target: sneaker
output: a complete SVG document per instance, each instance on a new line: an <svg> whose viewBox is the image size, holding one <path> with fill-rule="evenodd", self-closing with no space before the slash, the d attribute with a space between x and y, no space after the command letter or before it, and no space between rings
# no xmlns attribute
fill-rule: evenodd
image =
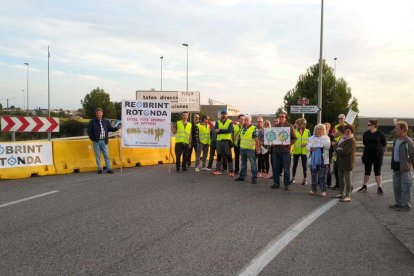
<svg viewBox="0 0 414 276"><path fill-rule="evenodd" d="M202 171L207 171L207 168L206 167L202 167Z"/></svg>
<svg viewBox="0 0 414 276"><path fill-rule="evenodd" d="M215 175L220 175L223 173L219 170L217 170L212 173Z"/></svg>
<svg viewBox="0 0 414 276"><path fill-rule="evenodd" d="M326 197L327 193L325 192L321 192L320 196L322 197Z"/></svg>
<svg viewBox="0 0 414 276"><path fill-rule="evenodd" d="M287 185L285 185L284 188L285 191L290 191L290 187Z"/></svg>
<svg viewBox="0 0 414 276"><path fill-rule="evenodd" d="M263 176L261 172L258 172L257 175L258 178L262 178Z"/></svg>
<svg viewBox="0 0 414 276"><path fill-rule="evenodd" d="M311 190L310 192L309 190L309 194L312 195L316 195L316 192L315 192Z"/></svg>
<svg viewBox="0 0 414 276"><path fill-rule="evenodd" d="M102 174L103 171L102 170L98 170L98 174Z"/></svg>
<svg viewBox="0 0 414 276"><path fill-rule="evenodd" d="M383 195L383 192L382 187L378 187L377 190L377 194L382 195Z"/></svg>
<svg viewBox="0 0 414 276"><path fill-rule="evenodd" d="M390 207L388 208L395 209L401 208L401 206L396 204L392 204L388 206Z"/></svg>
<svg viewBox="0 0 414 276"><path fill-rule="evenodd" d="M256 178L252 178L252 182L250 183L254 184L257 184L257 179Z"/></svg>
<svg viewBox="0 0 414 276"><path fill-rule="evenodd" d="M107 170L106 173L109 174L113 174L113 171L111 170Z"/></svg>
<svg viewBox="0 0 414 276"><path fill-rule="evenodd" d="M200 171L198 167L196 167L195 170L195 172L199 172Z"/></svg>
<svg viewBox="0 0 414 276"><path fill-rule="evenodd" d="M307 185L307 180L305 178L302 182L302 185Z"/></svg>
<svg viewBox="0 0 414 276"><path fill-rule="evenodd" d="M338 198L342 199L343 197L343 195L342 194L338 194L331 197L334 198Z"/></svg>
<svg viewBox="0 0 414 276"><path fill-rule="evenodd" d="M363 185L362 187L357 190L357 192L366 192L367 190L367 185Z"/></svg>
<svg viewBox="0 0 414 276"><path fill-rule="evenodd" d="M207 167L204 169L207 171L211 171L211 168Z"/></svg>
<svg viewBox="0 0 414 276"><path fill-rule="evenodd" d="M244 179L244 178L239 177L234 180L240 182L245 180Z"/></svg>
<svg viewBox="0 0 414 276"><path fill-rule="evenodd" d="M290 184L295 184L296 182L294 177L293 177L290 182Z"/></svg>
<svg viewBox="0 0 414 276"><path fill-rule="evenodd" d="M230 177L234 177L234 172L232 171L230 171L229 174Z"/></svg>
<svg viewBox="0 0 414 276"><path fill-rule="evenodd" d="M351 198L349 197L345 197L339 200L342 202L350 202L351 200Z"/></svg>
<svg viewBox="0 0 414 276"><path fill-rule="evenodd" d="M407 212L411 211L411 207L407 206L402 206L402 207L395 209L398 211L403 212Z"/></svg>

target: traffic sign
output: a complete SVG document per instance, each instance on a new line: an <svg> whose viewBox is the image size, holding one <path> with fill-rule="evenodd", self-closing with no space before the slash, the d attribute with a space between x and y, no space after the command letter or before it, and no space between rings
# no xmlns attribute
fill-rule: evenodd
<svg viewBox="0 0 414 276"><path fill-rule="evenodd" d="M2 116L1 121L1 131L6 132L59 132L59 118L51 117L38 117L32 116L34 117L12 116Z"/></svg>
<svg viewBox="0 0 414 276"><path fill-rule="evenodd" d="M154 100L169 101L171 104L171 113L179 113L184 111L193 112L200 112L200 91L150 91L142 90L141 92L139 89L136 93L136 100Z"/></svg>
<svg viewBox="0 0 414 276"><path fill-rule="evenodd" d="M290 113L295 114L302 114L300 113L309 114L315 114L320 111L320 108L318 106L314 105L294 105L290 106Z"/></svg>
<svg viewBox="0 0 414 276"><path fill-rule="evenodd" d="M309 99L305 98L301 98L303 99L298 99L297 104L300 105L308 105L309 103Z"/></svg>

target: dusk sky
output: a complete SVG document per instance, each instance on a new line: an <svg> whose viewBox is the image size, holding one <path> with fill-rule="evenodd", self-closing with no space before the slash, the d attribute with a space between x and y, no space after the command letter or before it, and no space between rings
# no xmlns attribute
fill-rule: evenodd
<svg viewBox="0 0 414 276"><path fill-rule="evenodd" d="M201 91L201 104L207 104L208 98L233 105L245 113L274 113L281 104L287 91L294 88L299 76L310 66L318 62L319 52L321 0L186 0L168 1L164 0L72 1L10 1L0 0L0 103L5 107L7 98L10 104L21 108L26 95L26 62L29 63L29 108L47 108L47 49L50 44L51 108L79 109L84 96L98 86L110 94L111 100L134 99L136 90L160 89L160 56L164 56L163 63L163 90L185 91L186 87L186 49L181 43L189 43L189 90ZM402 0L396 1L326 0L324 15L324 56L329 66L334 67L334 58L337 57L336 75L345 79L359 103L360 116L414 117L414 1Z"/></svg>

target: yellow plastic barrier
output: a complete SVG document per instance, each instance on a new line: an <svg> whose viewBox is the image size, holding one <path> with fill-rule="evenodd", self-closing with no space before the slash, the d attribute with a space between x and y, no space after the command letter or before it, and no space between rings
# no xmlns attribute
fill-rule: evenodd
<svg viewBox="0 0 414 276"><path fill-rule="evenodd" d="M170 154L170 149L166 148L122 148L122 155L123 167L128 167L143 166L161 164L167 164L173 160ZM121 143L120 139L118 143Z"/></svg>
<svg viewBox="0 0 414 276"><path fill-rule="evenodd" d="M0 169L0 179L17 179L28 178L32 176L33 175L43 176L50 175L55 175L56 173L55 167L52 165L44 165L40 166L36 166L18 167L14 168Z"/></svg>
<svg viewBox="0 0 414 276"><path fill-rule="evenodd" d="M53 147L54 163L57 174L67 174L77 172L84 172L97 170L94 151L92 142L89 140L62 140L58 141L53 141ZM111 164L111 168L115 169L120 167L119 148L118 139L109 139L108 148ZM101 166L106 166L102 155L101 154Z"/></svg>
<svg viewBox="0 0 414 276"><path fill-rule="evenodd" d="M43 176L50 175L55 175L56 171L54 165L40 165L36 166L27 166L23 167L5 168L1 168L0 171L0 179L15 179L28 178L32 176L33 175ZM26 142L18 142L23 144ZM5 143L1 143L4 144L8 144L6 141ZM5 160L2 161L5 162Z"/></svg>

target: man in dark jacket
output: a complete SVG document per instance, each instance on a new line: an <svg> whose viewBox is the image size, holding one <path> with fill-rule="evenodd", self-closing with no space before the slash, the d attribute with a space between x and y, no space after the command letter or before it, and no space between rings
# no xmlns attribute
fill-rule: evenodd
<svg viewBox="0 0 414 276"><path fill-rule="evenodd" d="M92 119L89 123L88 128L88 135L93 144L98 171L98 175L102 173L102 167L100 161L100 156L102 151L105 160L107 173L112 174L111 166L109 157L107 143L108 145L108 131L114 132L118 130L118 128L113 128L108 120L103 119L103 110L100 108L96 108L96 118Z"/></svg>

